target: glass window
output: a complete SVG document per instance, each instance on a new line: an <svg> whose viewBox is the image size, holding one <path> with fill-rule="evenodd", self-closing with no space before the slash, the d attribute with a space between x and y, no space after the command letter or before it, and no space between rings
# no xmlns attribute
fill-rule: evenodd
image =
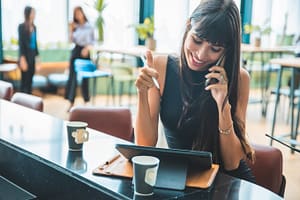
<svg viewBox="0 0 300 200"><path fill-rule="evenodd" d="M281 36L284 34L288 37L293 36L292 40L296 38L296 36L300 34L300 26L298 26L299 22L300 14L300 0L288 0L284 3L280 0L267 0L263 1L257 0L253 0L252 24L261 25L268 19L269 19L271 25L272 31L270 36L263 36L262 45L268 46L269 45L273 46L278 44ZM293 41L289 41L289 43L293 44ZM251 36L253 41L253 36Z"/></svg>
<svg viewBox="0 0 300 200"><path fill-rule="evenodd" d="M37 27L37 32L38 42L41 44L46 44L66 41L67 37L66 26L67 22L66 13L66 1L56 0L45 0L41 1L33 0L22 0L24 1L16 0L2 0L2 35L4 43L5 48L9 46L14 40L18 40L18 34L17 30L20 23L24 22L24 8L28 5L34 7L36 11L35 23Z"/></svg>
<svg viewBox="0 0 300 200"><path fill-rule="evenodd" d="M181 43L185 27L186 21L191 14L193 10L197 7L200 1L198 0L165 0L161 1L157 0L155 2L154 14L155 12L155 34L154 36L157 41L157 48L164 50L170 50L173 52L180 52ZM239 8L240 0L235 0Z"/></svg>
<svg viewBox="0 0 300 200"><path fill-rule="evenodd" d="M71 0L67 1L55 0L45 0L41 1L37 0L2 0L2 35L4 50L4 58L8 54L16 59L17 55L18 45L17 46L18 38L18 25L24 21L24 8L28 5L34 7L36 11L35 24L37 27L37 37L40 50L46 49L69 48L70 44L68 40L68 23L72 20L73 14L73 8L76 6L82 6L90 23L94 25L97 17L97 12L94 8L95 0ZM134 31L134 29L127 27L131 24L133 24L138 17L138 6L139 0L128 0L124 1L114 0L106 0L105 3L107 5L103 13L104 21L104 44L115 47L122 47L133 46L136 42Z"/></svg>

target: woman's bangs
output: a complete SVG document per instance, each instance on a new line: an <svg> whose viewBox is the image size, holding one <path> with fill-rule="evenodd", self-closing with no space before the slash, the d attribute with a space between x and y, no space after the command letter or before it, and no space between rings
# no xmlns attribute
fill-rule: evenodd
<svg viewBox="0 0 300 200"><path fill-rule="evenodd" d="M225 19L225 16L207 16L201 18L203 19L198 22L193 24L193 18L191 19L192 21L192 30L197 36L198 37L204 39L213 44L219 46L227 47L230 43L232 36L228 27L228 24Z"/></svg>

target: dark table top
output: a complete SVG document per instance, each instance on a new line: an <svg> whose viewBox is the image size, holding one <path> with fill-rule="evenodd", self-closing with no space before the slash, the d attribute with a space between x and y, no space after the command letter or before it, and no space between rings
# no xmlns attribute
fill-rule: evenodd
<svg viewBox="0 0 300 200"><path fill-rule="evenodd" d="M125 143L127 142L92 129L88 129L90 136L89 141L83 144L83 152L72 152L68 151L66 126L66 121L3 100L0 100L0 155L0 175L14 181L20 186L26 189L39 197L48 194L47 192L33 191L35 187L30 186L30 184L49 184L48 191L52 187L61 187L52 191L59 191L61 195L65 189L55 180L61 180L58 174L62 174L81 183L89 189L80 192L80 195L90 192L89 188L98 192L109 199L139 199L138 195L134 197L132 184L130 179L92 175L92 171L102 163L103 163L117 153L114 147L116 143ZM204 190L192 188L187 188L182 191L155 188L153 196L146 199L281 199L279 196L261 187L251 183L219 173L218 173L213 186ZM25 160L21 154L31 159L30 164L35 162L42 163L35 168L36 172L29 171L19 172L27 166ZM48 171L43 168L45 166L54 170L58 177L47 176ZM12 149L15 153L16 157L9 157L9 151L5 147ZM71 200L76 193L67 195ZM31 174L31 177L27 177L26 174ZM22 161L17 159L22 156ZM58 194L55 199L60 199ZM23 162L24 167L20 166Z"/></svg>

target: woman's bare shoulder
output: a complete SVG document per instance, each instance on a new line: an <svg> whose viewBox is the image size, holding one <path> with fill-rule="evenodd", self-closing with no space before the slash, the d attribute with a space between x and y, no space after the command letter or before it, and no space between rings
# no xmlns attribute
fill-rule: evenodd
<svg viewBox="0 0 300 200"><path fill-rule="evenodd" d="M168 57L168 55L155 55L153 58L154 68L159 71L164 68L165 68L167 63Z"/></svg>
<svg viewBox="0 0 300 200"><path fill-rule="evenodd" d="M157 71L159 75L158 77L158 81L160 86L160 95L162 95L164 90L165 80L167 65L168 59L168 55L155 55L154 58L153 62L153 66Z"/></svg>
<svg viewBox="0 0 300 200"><path fill-rule="evenodd" d="M244 68L240 68L240 78L242 82L246 82L244 81L249 82L250 78L249 72L245 69Z"/></svg>
<svg viewBox="0 0 300 200"><path fill-rule="evenodd" d="M240 71L239 85L238 88L239 98L241 101L241 103L243 103L247 104L249 95L250 85L250 76L247 70L243 68L241 68Z"/></svg>

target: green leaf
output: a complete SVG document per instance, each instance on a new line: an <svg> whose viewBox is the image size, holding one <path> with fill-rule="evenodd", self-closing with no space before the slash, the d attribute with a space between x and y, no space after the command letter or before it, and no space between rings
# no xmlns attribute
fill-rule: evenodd
<svg viewBox="0 0 300 200"><path fill-rule="evenodd" d="M102 15L103 10L106 8L106 3L105 5L104 0L97 0L95 3L95 8L98 12L98 16L96 21L96 25L98 30L98 37L99 37L98 39L101 43L104 39L104 29L103 27L104 23L104 19Z"/></svg>

